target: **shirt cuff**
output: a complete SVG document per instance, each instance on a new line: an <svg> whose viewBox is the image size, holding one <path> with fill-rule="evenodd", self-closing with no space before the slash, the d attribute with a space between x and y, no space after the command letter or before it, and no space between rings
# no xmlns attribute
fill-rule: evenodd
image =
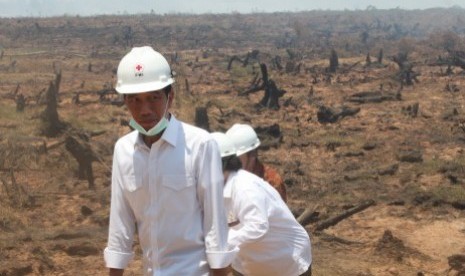
<svg viewBox="0 0 465 276"><path fill-rule="evenodd" d="M207 258L207 260L211 269L219 269L224 268L230 265L236 256L240 248L234 247L228 251L208 251L206 252Z"/></svg>
<svg viewBox="0 0 465 276"><path fill-rule="evenodd" d="M126 253L113 251L107 248L105 248L104 253L104 258L106 265L106 267L110 268L121 269L125 269L133 258L134 257L134 253Z"/></svg>

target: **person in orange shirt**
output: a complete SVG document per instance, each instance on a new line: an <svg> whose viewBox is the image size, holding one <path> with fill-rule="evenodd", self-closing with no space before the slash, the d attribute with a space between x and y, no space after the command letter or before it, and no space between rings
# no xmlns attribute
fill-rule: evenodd
<svg viewBox="0 0 465 276"><path fill-rule="evenodd" d="M244 124L235 124L225 133L235 144L237 151L237 155L241 161L243 169L244 169L262 178L277 190L284 202L287 201L286 189L281 177L276 169L268 165L263 164L258 157L258 148L260 144L260 141L255 131L250 125Z"/></svg>

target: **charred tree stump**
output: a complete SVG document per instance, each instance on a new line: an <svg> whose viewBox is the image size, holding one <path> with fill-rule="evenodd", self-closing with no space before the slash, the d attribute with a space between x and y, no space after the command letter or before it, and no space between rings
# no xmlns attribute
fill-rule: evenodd
<svg viewBox="0 0 465 276"><path fill-rule="evenodd" d="M209 124L209 120L208 116L207 109L206 107L197 107L195 113L195 124L196 126L206 130L209 132L210 132Z"/></svg>
<svg viewBox="0 0 465 276"><path fill-rule="evenodd" d="M328 69L330 73L335 73L339 65L338 61L338 57L337 52L333 49L332 48L331 53L329 60L329 67Z"/></svg>
<svg viewBox="0 0 465 276"><path fill-rule="evenodd" d="M57 97L59 89L61 78L61 74L60 72L56 74L55 81L51 81L48 89L46 95L46 108L42 115L42 119L44 126L42 131L45 136L50 137L55 137L63 131L67 127L64 123L60 121L59 116L57 110L58 105L57 101Z"/></svg>
<svg viewBox="0 0 465 276"><path fill-rule="evenodd" d="M238 94L242 96L259 91L263 89L265 93L258 105L264 107L276 110L280 108L279 102L279 98L283 96L287 92L284 90L278 89L275 82L268 78L267 68L265 64L260 64L260 68L261 70L262 76L261 80L255 82L256 78L254 78L254 82L252 84L248 89Z"/></svg>
<svg viewBox="0 0 465 276"><path fill-rule="evenodd" d="M383 58L383 49L380 49L379 54L378 52L377 62L378 64L382 64Z"/></svg>
<svg viewBox="0 0 465 276"><path fill-rule="evenodd" d="M267 84L265 86L265 94L259 104L262 106L272 109L277 110L280 108L279 102L279 98L283 96L286 92L283 90L278 89L274 81L273 80L269 80Z"/></svg>
<svg viewBox="0 0 465 276"><path fill-rule="evenodd" d="M80 104L80 94L78 91L77 94L76 92L72 98L72 103L78 105Z"/></svg>
<svg viewBox="0 0 465 276"><path fill-rule="evenodd" d="M378 103L386 101L398 101L402 100L402 96L401 91L395 92L391 92L371 91L365 91L363 92L359 92L354 94L347 97L347 101L361 104L366 103Z"/></svg>
<svg viewBox="0 0 465 276"><path fill-rule="evenodd" d="M416 78L419 74L413 71L413 66L414 65L409 62L407 57L407 53L402 53L402 52L397 54L397 56L393 56L392 59L399 67L399 74L398 72L400 82L403 86L403 84L410 86L414 84L414 81L418 83L420 81Z"/></svg>
<svg viewBox="0 0 465 276"><path fill-rule="evenodd" d="M185 80L185 89L186 95L191 95L191 92L189 82L187 78Z"/></svg>
<svg viewBox="0 0 465 276"><path fill-rule="evenodd" d="M16 111L19 112L23 112L25 108L26 104L26 100L23 94L21 93L19 93L16 97Z"/></svg>
<svg viewBox="0 0 465 276"><path fill-rule="evenodd" d="M278 148L281 143L283 139L283 134L280 128L279 124L272 124L274 125L266 126L259 126L255 128L255 130L257 134L261 141L260 148L262 150L267 150L271 148L271 147L276 148Z"/></svg>
<svg viewBox="0 0 465 276"><path fill-rule="evenodd" d="M283 68L283 66L281 64L281 57L277 55L273 60L275 67L276 65L277 70L281 71Z"/></svg>
<svg viewBox="0 0 465 276"><path fill-rule="evenodd" d="M372 62L371 63L371 58L369 53L367 53L366 59L365 64L366 62L366 66L370 66Z"/></svg>
<svg viewBox="0 0 465 276"><path fill-rule="evenodd" d="M278 110L280 108L279 103L279 98L283 96L286 92L285 90L278 89L274 81L268 78L268 74L266 65L264 64L260 64L260 66L262 74L262 78L264 86L265 93L263 98L262 99L259 104L262 106L272 109Z"/></svg>
<svg viewBox="0 0 465 276"><path fill-rule="evenodd" d="M317 118L318 122L323 124L328 123L334 123L338 121L338 120L347 116L352 116L356 114L360 111L360 108L352 108L344 106L343 107L339 109L327 107L323 105L321 106L320 106L317 112Z"/></svg>
<svg viewBox="0 0 465 276"><path fill-rule="evenodd" d="M77 161L79 166L78 171L78 179L87 179L89 189L95 189L94 177L93 175L92 162L97 160L97 159L89 143L89 139L85 134L68 135L65 140L65 147Z"/></svg>

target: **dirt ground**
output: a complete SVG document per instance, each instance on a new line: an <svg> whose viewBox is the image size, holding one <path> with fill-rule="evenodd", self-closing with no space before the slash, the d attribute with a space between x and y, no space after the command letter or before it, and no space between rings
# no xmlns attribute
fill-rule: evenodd
<svg viewBox="0 0 465 276"><path fill-rule="evenodd" d="M0 102L0 275L106 275L103 257L107 236L112 152L115 141L129 131L127 111L113 90L116 67L120 57L130 49L128 43L157 45L168 58L177 74L175 103L172 112L180 119L195 124L196 107L206 108L210 131L223 131L236 122L248 123L264 130L258 133L263 143L260 158L278 169L285 181L289 198L288 205L297 217L306 209L314 211L315 217L305 226L311 236L313 249L313 276L462 275L465 271L465 187L464 68L438 64L437 55L448 55L426 22L434 22L434 11L406 15L399 11L372 11L363 13L320 14L234 15L222 17L209 16L123 17L16 19L0 19ZM260 64L267 64L269 76L285 94L279 98L279 110L257 105L265 95L263 90L243 95L261 75ZM85 177L79 177L78 161L66 147L66 137L80 137L77 141L91 150L95 188L91 189ZM56 135L46 136L43 131L48 126L43 114L48 105L47 93L59 74L62 80L56 93L58 119L65 125ZM392 57L398 55L399 49L408 49L409 62L416 77L411 85L404 84L399 66ZM340 52L337 72L328 73L330 44ZM368 63L365 50L369 45L373 61L379 45L384 47L385 58L382 63ZM137 256L124 275L141 275L140 249L136 242ZM329 225L325 223L368 201L375 203ZM390 26L400 17L405 20L400 28L409 34L396 38ZM365 44L360 42L362 26L377 26ZM335 114L342 110L330 123L321 119L323 106ZM330 38L319 36L329 32L309 31L329 25L324 22L333 22ZM461 30L457 21L437 22L453 29ZM253 51L259 50L257 58L245 66L244 61ZM18 111L18 95L26 98L24 111ZM463 33L459 30L456 36L449 33L444 40L463 39ZM448 12L461 19L464 15L453 10ZM284 67L279 69L276 62L278 55ZM242 60L233 62L228 66L233 55ZM153 41L153 37L162 37L164 42ZM191 38L200 33L203 40Z"/></svg>

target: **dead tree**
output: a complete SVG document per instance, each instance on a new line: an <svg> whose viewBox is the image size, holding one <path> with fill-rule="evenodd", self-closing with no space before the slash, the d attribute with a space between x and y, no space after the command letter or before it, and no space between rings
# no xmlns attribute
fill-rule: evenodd
<svg viewBox="0 0 465 276"><path fill-rule="evenodd" d="M366 66L370 66L371 64L371 58L369 53L367 53L366 60Z"/></svg>
<svg viewBox="0 0 465 276"><path fill-rule="evenodd" d="M465 52L460 51L457 51L453 52L449 52L450 58L451 56L452 65L460 67L460 68L465 70Z"/></svg>
<svg viewBox="0 0 465 276"><path fill-rule="evenodd" d="M317 221L319 216L319 212L316 211L312 208L306 208L303 213L298 216L300 217L297 217L297 221L303 226L305 227L309 223Z"/></svg>
<svg viewBox="0 0 465 276"><path fill-rule="evenodd" d="M375 205L375 201L373 200L369 200L365 202L364 202L359 205L349 209L341 214L321 222L321 223L317 224L315 228L315 231L321 231L327 228L335 225L344 219L364 210L373 205Z"/></svg>
<svg viewBox="0 0 465 276"><path fill-rule="evenodd" d="M186 95L191 95L191 92L189 82L187 78L185 80L185 89Z"/></svg>
<svg viewBox="0 0 465 276"><path fill-rule="evenodd" d="M15 95L15 97L18 93L20 89L20 84L17 84L17 85L14 92L13 91L13 95Z"/></svg>
<svg viewBox="0 0 465 276"><path fill-rule="evenodd" d="M330 73L335 73L339 65L337 52L333 49L332 48L331 53L329 60L329 67L328 69Z"/></svg>
<svg viewBox="0 0 465 276"><path fill-rule="evenodd" d="M447 68L446 75L450 75L452 72L451 66L455 66L459 67L464 70L465 70L465 52L461 51L457 51L447 50L449 54L445 57L439 56L436 61L428 65L433 66L447 66Z"/></svg>
<svg viewBox="0 0 465 276"><path fill-rule="evenodd" d="M123 99L120 96L116 91L115 89L111 87L112 88L105 88L98 91L97 92L91 91L91 95L96 93L99 97L99 102L102 103L109 103L115 105L122 106L124 103Z"/></svg>
<svg viewBox="0 0 465 276"><path fill-rule="evenodd" d="M128 47L132 47L132 46L134 42L134 33L131 26L124 26L122 31L123 39L125 42L125 46Z"/></svg>
<svg viewBox="0 0 465 276"><path fill-rule="evenodd" d="M285 90L278 89L274 81L273 80L268 78L268 74L266 65L262 63L260 66L262 75L262 79L265 93L262 99L259 104L264 107L277 110L280 108L279 103L279 98L283 96L286 92Z"/></svg>
<svg viewBox="0 0 465 276"><path fill-rule="evenodd" d="M377 60L378 64L382 64L383 58L383 49L380 49L379 53L378 54Z"/></svg>
<svg viewBox="0 0 465 276"><path fill-rule="evenodd" d="M96 156L89 143L89 137L82 133L78 133L74 134L68 134L65 140L65 147L77 161L79 166L78 171L78 179L87 179L89 189L94 189L95 187L93 172L92 167L92 162L98 160Z"/></svg>
<svg viewBox="0 0 465 276"><path fill-rule="evenodd" d="M253 84L253 86L243 92L240 93L239 96L242 96L262 90L265 92L263 97L259 103L259 106L265 107L276 110L280 108L279 102L279 98L283 96L287 92L284 90L278 89L275 82L271 79L268 78L268 74L266 65L262 63L260 66L262 77L259 81Z"/></svg>
<svg viewBox="0 0 465 276"><path fill-rule="evenodd" d="M75 105L79 105L81 103L80 100L80 94L81 93L77 92L73 95L72 99L72 103L77 104Z"/></svg>
<svg viewBox="0 0 465 276"><path fill-rule="evenodd" d="M227 70L230 71L232 67L232 63L235 61L239 61L239 62L243 63L243 62L240 58L235 55L231 57L228 63L228 65Z"/></svg>
<svg viewBox="0 0 465 276"><path fill-rule="evenodd" d="M55 80L50 82L49 87L46 94L46 108L42 115L43 127L42 132L45 136L50 137L55 137L65 129L66 125L60 121L57 110L58 105L57 100L58 93L61 80L61 72L56 74Z"/></svg>
<svg viewBox="0 0 465 276"><path fill-rule="evenodd" d="M260 102L259 104L264 107L270 108L271 109L278 110L280 107L279 102L279 98L283 96L286 92L285 90L278 89L274 81L270 79L267 83L265 87L265 92L264 96Z"/></svg>
<svg viewBox="0 0 465 276"><path fill-rule="evenodd" d="M359 92L351 95L346 98L347 101L357 103L363 104L364 103L378 103L386 101L398 101L402 100L401 90L395 93L393 92L371 91L362 91L364 92Z"/></svg>
<svg viewBox="0 0 465 276"><path fill-rule="evenodd" d="M273 63L275 66L277 70L281 71L283 68L283 66L281 64L281 57L277 55L276 55L274 59L273 58Z"/></svg>
<svg viewBox="0 0 465 276"><path fill-rule="evenodd" d="M317 118L318 122L323 124L328 123L334 123L343 118L347 116L352 116L356 114L360 111L360 108L352 108L345 106L340 107L342 108L332 108L321 105L318 110L317 113Z"/></svg>
<svg viewBox="0 0 465 276"><path fill-rule="evenodd" d="M401 52L396 55L398 56L393 56L392 59L399 67L399 72L398 74L400 83L409 86L414 84L414 81L418 83L420 81L416 78L419 74L413 71L413 64L408 61L407 53L403 52Z"/></svg>
<svg viewBox="0 0 465 276"><path fill-rule="evenodd" d="M195 111L195 125L210 132L209 124L209 120L208 116L207 109L206 107L197 107Z"/></svg>
<svg viewBox="0 0 465 276"><path fill-rule="evenodd" d="M25 108L26 104L26 100L23 94L21 93L19 93L16 97L16 111L19 112L23 112Z"/></svg>
<svg viewBox="0 0 465 276"><path fill-rule="evenodd" d="M259 138L260 138L261 142L260 148L263 150L267 150L272 147L277 149L282 142L283 140L283 134L279 125L275 123L275 124L267 126L259 126L255 128L255 130Z"/></svg>

